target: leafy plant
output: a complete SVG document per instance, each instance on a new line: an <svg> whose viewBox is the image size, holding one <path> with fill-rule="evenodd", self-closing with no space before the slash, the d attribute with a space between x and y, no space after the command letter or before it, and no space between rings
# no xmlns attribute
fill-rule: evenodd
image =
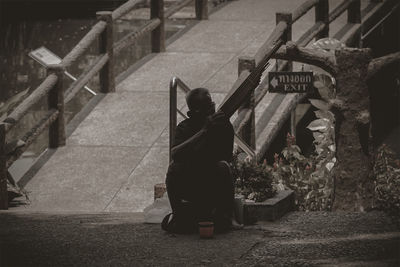
<svg viewBox="0 0 400 267"><path fill-rule="evenodd" d="M313 134L315 151L308 159L301 154L301 150L295 143L295 137L288 134L286 140L286 147L282 150L281 155L275 154L273 166L268 166L264 160L264 164L258 164L255 159L251 160L240 160L237 154L233 164L233 172L236 179L236 184L237 192L243 194L246 198L258 201L262 201L266 198L272 196L276 190L290 189L295 191L297 205L299 210L309 211L322 210L331 210L334 198L334 167L336 163L335 152L336 154L335 137L335 117L331 110L332 106L337 102L336 97L335 85L333 79L329 76L325 74L316 74L314 85L317 89L322 99L309 99L310 103L319 110L315 111L316 119L310 123L307 127Z"/></svg>
<svg viewBox="0 0 400 267"><path fill-rule="evenodd" d="M244 154L235 154L234 159L232 163L232 172L235 179L235 189L236 193L243 195L246 199L253 200L257 202L261 202L275 195L276 191L272 184L272 177L271 173L267 167L266 163L260 164L254 159L245 158Z"/></svg>
<svg viewBox="0 0 400 267"><path fill-rule="evenodd" d="M336 162L335 154L336 150L335 143L335 119L334 114L330 111L335 95L335 88L331 78L324 74L318 74L314 85L320 94L322 99L310 99L310 103L319 110L314 112L317 118L306 127L313 132L315 151L313 155L309 158L302 157L300 148L295 143L295 138L289 134L287 136L287 145L282 152L282 157L276 154L273 167L273 175L275 183L281 188L288 188L294 190L296 194L296 203L299 209L308 211L321 210L331 210L334 197L334 187L333 168Z"/></svg>
<svg viewBox="0 0 400 267"><path fill-rule="evenodd" d="M400 217L400 160L396 158L395 153L391 150L385 145L382 145L378 150L376 154L374 167L373 167L375 194L375 200L376 206L380 209L384 210L393 215Z"/></svg>

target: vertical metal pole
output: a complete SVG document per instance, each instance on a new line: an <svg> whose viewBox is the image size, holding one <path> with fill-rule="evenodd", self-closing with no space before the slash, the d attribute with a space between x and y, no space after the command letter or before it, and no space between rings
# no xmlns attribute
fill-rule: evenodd
<svg viewBox="0 0 400 267"><path fill-rule="evenodd" d="M195 8L196 16L197 20L207 20L208 18L208 0L196 0L195 3Z"/></svg>
<svg viewBox="0 0 400 267"><path fill-rule="evenodd" d="M5 153L6 132L6 128L4 123L0 123L0 210L7 210L8 208L8 202L7 181L7 174L6 161L7 159Z"/></svg>
<svg viewBox="0 0 400 267"><path fill-rule="evenodd" d="M109 57L108 61L103 67L100 71L99 75L100 79L100 92L105 93L115 92L115 86L114 63L114 55L113 44L114 40L113 35L113 26L112 11L101 11L96 13L98 19L106 22L107 24L106 28L100 36L99 41L99 53L103 54L107 53Z"/></svg>
<svg viewBox="0 0 400 267"><path fill-rule="evenodd" d="M62 65L53 65L48 68L48 72L56 74L58 78L57 82L54 87L50 91L48 95L48 109L55 109L59 111L58 117L55 121L50 124L49 129L49 148L56 148L60 146L64 146L66 143L65 120L64 117L64 94L63 77L65 69Z"/></svg>
<svg viewBox="0 0 400 267"><path fill-rule="evenodd" d="M316 37L317 40L323 38L328 37L329 35L329 1L327 0L319 0L319 1L315 7L315 21L318 22L322 22L326 25L325 26L324 30L319 33Z"/></svg>
<svg viewBox="0 0 400 267"><path fill-rule="evenodd" d="M170 84L170 113L169 134L169 157L171 163L172 159L171 151L175 138L175 131L177 124L177 84L176 82L175 77L171 79Z"/></svg>
<svg viewBox="0 0 400 267"><path fill-rule="evenodd" d="M250 119L243 128L239 135L250 147L254 149L256 148L255 125L255 101L254 92L255 88L253 88L251 93L249 97L245 101L238 111L239 113L243 110L251 109L252 111L251 117ZM254 57L239 57L238 66L238 75L240 76L241 72L245 70L252 71L256 65Z"/></svg>
<svg viewBox="0 0 400 267"><path fill-rule="evenodd" d="M165 32L164 5L164 0L151 0L151 9L150 11L151 19L159 18L161 22L159 26L153 30L151 36L152 52L154 53L165 52Z"/></svg>
<svg viewBox="0 0 400 267"><path fill-rule="evenodd" d="M283 36L283 40L285 43L292 40L292 13L288 12L279 12L281 13L276 13L276 24L277 24L282 21L285 21L287 24L287 28L285 33ZM288 61L286 64L286 67L282 70L288 71L292 71L293 67L293 65L292 61ZM277 65L280 62L282 61L277 61Z"/></svg>

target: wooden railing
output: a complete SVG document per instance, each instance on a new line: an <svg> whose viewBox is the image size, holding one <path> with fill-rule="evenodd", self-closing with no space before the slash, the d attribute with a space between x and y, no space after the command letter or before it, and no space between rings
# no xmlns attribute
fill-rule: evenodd
<svg viewBox="0 0 400 267"><path fill-rule="evenodd" d="M313 8L315 9L315 23L294 43L299 46L305 46L315 38L320 39L329 36L329 25L342 14L347 11L347 22L345 34L337 37L348 46L360 46L363 34L370 28L373 15L391 0L385 1L372 0L369 6L362 12L361 10L360 0L345 0L329 13L329 0L308 0L292 12L286 12L276 13L276 27L266 41L259 49L253 57L241 57L238 61L238 70L239 76L219 108L230 118L238 110L238 115L233 124L236 133L235 140L236 144L251 157L256 157L260 160L263 156L286 121L290 118L291 132L295 135L295 107L307 96L303 94L293 94L280 121L268 134L262 135L256 140L255 127L255 108L261 101L268 91L268 86L259 86L262 73L266 70L267 62L271 59L276 59L280 58L278 50L285 43L292 40L292 25ZM184 116L176 107L176 90L177 86L183 87L185 92L191 89L175 76L171 81L170 88L170 147L174 138L174 130L176 126L176 116L177 112ZM292 70L292 61L279 63L275 68L279 70ZM363 13L363 26L361 22L361 13Z"/></svg>
<svg viewBox="0 0 400 267"><path fill-rule="evenodd" d="M113 27L114 22L132 10L146 0L130 0L113 11L102 11L96 13L98 21L70 52L63 58L61 63L47 67L47 76L41 84L10 114L0 124L0 209L8 209L7 182L7 175L8 169L14 161L18 159L29 146L45 129L49 126L49 148L55 148L65 145L66 139L64 112L64 105L70 101L86 84L98 74L100 79L100 93L109 93L115 91L114 57L125 48L133 44L138 38L147 33L151 32L151 42L152 52L165 52L165 19L169 17L193 1L196 1L196 19L208 19L207 0L183 0L173 5L164 13L164 0L151 0L150 4L151 16L150 20L138 30L129 33L121 39L115 42L114 38ZM22 146L10 147L6 143L6 135L35 104L44 97L48 97L48 111L44 117L22 137ZM99 54L92 64L86 67L80 76L68 88L64 88L63 77L65 69L81 58L91 45L96 42L99 46Z"/></svg>

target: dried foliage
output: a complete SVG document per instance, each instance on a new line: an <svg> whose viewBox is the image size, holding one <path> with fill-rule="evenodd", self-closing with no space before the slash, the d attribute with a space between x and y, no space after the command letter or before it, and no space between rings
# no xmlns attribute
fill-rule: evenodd
<svg viewBox="0 0 400 267"><path fill-rule="evenodd" d="M375 200L377 208L384 210L393 215L400 217L400 160L396 158L395 153L389 149L386 145L382 145L378 150L375 158L375 162L373 170L375 189Z"/></svg>

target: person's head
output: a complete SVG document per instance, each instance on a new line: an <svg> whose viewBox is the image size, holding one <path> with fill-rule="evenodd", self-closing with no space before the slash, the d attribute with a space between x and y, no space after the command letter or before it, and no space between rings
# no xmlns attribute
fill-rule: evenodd
<svg viewBox="0 0 400 267"><path fill-rule="evenodd" d="M186 99L187 105L189 109L188 113L187 113L189 117L198 119L202 119L215 113L215 103L212 101L211 96L208 90L209 89L201 88L197 88L192 90L186 94Z"/></svg>

